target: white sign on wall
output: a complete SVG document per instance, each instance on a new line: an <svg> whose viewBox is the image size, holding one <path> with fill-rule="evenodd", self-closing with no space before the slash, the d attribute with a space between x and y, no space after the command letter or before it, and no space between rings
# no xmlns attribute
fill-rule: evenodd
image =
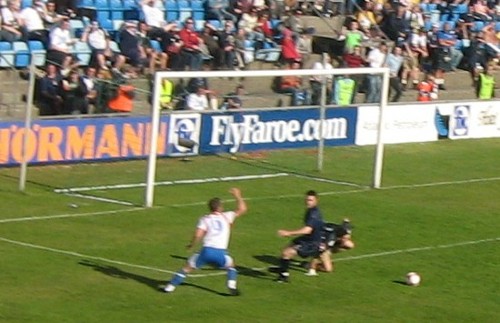
<svg viewBox="0 0 500 323"><path fill-rule="evenodd" d="M387 106L384 113L383 138L383 143L398 143L421 142L435 141L439 138L435 123L436 113L437 106L431 105L421 105L395 105ZM371 106L358 107L358 118L356 132L356 145L367 145L376 144L378 132L379 108Z"/></svg>

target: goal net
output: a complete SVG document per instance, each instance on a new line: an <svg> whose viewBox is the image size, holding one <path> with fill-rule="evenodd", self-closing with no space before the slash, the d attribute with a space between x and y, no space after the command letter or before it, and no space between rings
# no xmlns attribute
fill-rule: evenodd
<svg viewBox="0 0 500 323"><path fill-rule="evenodd" d="M325 150L332 146L342 146L352 150L356 118L356 108L354 104L340 107L333 100L336 89L332 86L337 78L348 78L355 75L377 77L381 85L379 100L376 104L380 109L378 124L382 125L383 112L387 102L389 83L389 74L386 68L361 68L355 69L340 68L332 70L301 69L234 71L173 72L165 71L155 73L152 105L150 153L148 159L144 205L150 208L153 204L155 187L158 181L157 170L158 142L160 138L160 122L162 114L168 114L171 119L169 137L172 146L180 155L199 154L217 155L232 161L238 161L238 165L233 167L223 166L213 169L213 173L224 173L231 178L256 178L260 176L287 176L291 174L324 183L351 186L380 187L383 154L382 131L379 127L376 149L371 148L370 155L365 148L356 154L358 161L351 160L340 167L332 156L335 152L325 155ZM302 84L299 91L281 91L276 86L277 80L291 77L300 79ZM200 112L191 110L189 105L199 97L204 100L208 97L209 107ZM311 78L318 80L320 87L312 94L308 83ZM234 97L243 105L235 109L225 109ZM254 93L241 91L241 84L253 84ZM211 95L222 98L217 105L210 106ZM314 105L305 98L315 94L320 97ZM169 110L164 107L180 107L189 111ZM365 170L361 176L352 174L369 168L369 176ZM358 169L350 168L357 163L364 165ZM270 172L266 173L255 172L256 168ZM199 84L193 89L189 89L189 84ZM329 162L336 163L334 171L330 170L334 165ZM301 154L297 155L297 150L302 150ZM301 93L303 88L309 91ZM367 158L375 162L366 162ZM254 170L247 175L250 168ZM196 94L198 88L201 92Z"/></svg>

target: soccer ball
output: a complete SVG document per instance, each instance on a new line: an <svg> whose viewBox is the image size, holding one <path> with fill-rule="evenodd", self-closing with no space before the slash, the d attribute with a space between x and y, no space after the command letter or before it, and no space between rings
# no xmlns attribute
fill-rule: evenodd
<svg viewBox="0 0 500 323"><path fill-rule="evenodd" d="M406 276L406 284L410 286L417 286L420 284L421 280L421 278L419 274L415 272L409 272Z"/></svg>

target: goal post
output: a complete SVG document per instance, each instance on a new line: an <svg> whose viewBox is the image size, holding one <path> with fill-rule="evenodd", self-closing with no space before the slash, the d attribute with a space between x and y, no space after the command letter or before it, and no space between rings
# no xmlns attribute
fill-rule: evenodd
<svg viewBox="0 0 500 323"><path fill-rule="evenodd" d="M161 108L160 101L160 88L163 79L167 79L171 81L195 78L242 78L265 77L299 76L303 77L312 76L320 76L324 81L328 76L357 75L378 75L382 78L381 99L379 103L380 110L379 117L378 134L373 172L373 180L372 184L373 188L379 188L381 183L383 158L384 147L383 140L383 131L384 111L387 103L389 88L389 68L336 68L332 70L322 69L291 69L231 71L159 71L155 73L154 78L153 94L151 114L151 118L150 149L147 163L146 186L144 207L153 207L156 167ZM326 82L322 82L322 95L320 107L320 134L322 134L322 126L324 121L326 105L325 100L326 86ZM318 141L318 169L321 170L323 162L322 161L323 156L319 156L323 151L323 141L321 137ZM247 111L252 110L246 108L241 111Z"/></svg>

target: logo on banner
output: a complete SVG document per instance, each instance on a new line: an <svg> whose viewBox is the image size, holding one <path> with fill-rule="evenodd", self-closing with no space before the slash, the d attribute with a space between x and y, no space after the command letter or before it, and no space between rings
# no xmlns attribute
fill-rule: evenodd
<svg viewBox="0 0 500 323"><path fill-rule="evenodd" d="M462 106L456 106L453 114L454 124L453 134L456 136L465 136L468 134L469 128L469 123L470 115L469 106L464 105Z"/></svg>
<svg viewBox="0 0 500 323"><path fill-rule="evenodd" d="M169 134L169 146L171 147L170 152L172 155L179 154L196 154L198 151L198 145L200 138L200 132L201 118L200 114L184 114L180 115L171 115L171 124Z"/></svg>

